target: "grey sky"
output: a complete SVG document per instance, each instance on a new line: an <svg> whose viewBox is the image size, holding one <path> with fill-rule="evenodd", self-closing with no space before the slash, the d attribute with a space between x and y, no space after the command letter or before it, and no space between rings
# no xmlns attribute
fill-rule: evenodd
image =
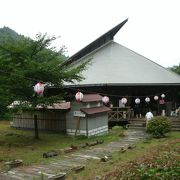
<svg viewBox="0 0 180 180"><path fill-rule="evenodd" d="M127 18L130 20L125 25L118 33L115 37L115 41L133 50L165 67L176 65L180 64L180 53L179 49L180 43L180 13L179 8L180 0L0 0L0 27L7 26L21 34L34 38L38 32L45 33L46 31L49 35L62 36L54 43L58 47L64 44L67 48L69 57L94 40L107 31Z"/></svg>

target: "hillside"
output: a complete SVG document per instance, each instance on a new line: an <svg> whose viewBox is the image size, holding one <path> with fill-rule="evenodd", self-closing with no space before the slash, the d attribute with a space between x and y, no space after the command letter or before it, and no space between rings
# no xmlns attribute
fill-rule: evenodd
<svg viewBox="0 0 180 180"><path fill-rule="evenodd" d="M3 26L5 27L1 28L0 29L0 44L2 44L6 42L7 41L11 40L12 41L16 40L20 38L24 38L24 36L20 35L16 32L8 27Z"/></svg>
<svg viewBox="0 0 180 180"><path fill-rule="evenodd" d="M2 28L0 28L0 45L2 45L8 42L13 43L13 42L16 43L16 41L22 39L22 40L25 39L29 39L29 40L32 38L26 37L23 35L21 35L16 32L10 28L5 26ZM63 49L65 46L61 46L63 47L60 47L60 51L59 55L63 60L67 60L69 58L64 54L64 50L67 50L65 49L67 48Z"/></svg>

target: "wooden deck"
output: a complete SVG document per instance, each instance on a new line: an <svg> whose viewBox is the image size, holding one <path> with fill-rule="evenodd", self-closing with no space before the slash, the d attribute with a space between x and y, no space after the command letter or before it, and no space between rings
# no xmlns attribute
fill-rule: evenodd
<svg viewBox="0 0 180 180"><path fill-rule="evenodd" d="M132 109L129 107L122 108L116 107L111 108L111 111L108 112L108 118L109 124L111 127L115 125L122 125L127 124L127 120L128 121L129 127L132 128L145 129L145 121L146 123L145 117L139 118L135 118L134 115L133 109ZM172 130L179 131L180 131L180 115L176 117L169 117L172 125Z"/></svg>

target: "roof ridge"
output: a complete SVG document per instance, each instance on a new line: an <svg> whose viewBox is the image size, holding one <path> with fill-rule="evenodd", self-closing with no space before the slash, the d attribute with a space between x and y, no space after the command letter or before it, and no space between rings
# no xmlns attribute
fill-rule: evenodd
<svg viewBox="0 0 180 180"><path fill-rule="evenodd" d="M98 48L99 48L110 41L112 41L113 40L115 35L124 25L128 20L128 18L126 19L108 31L96 39L80 50L69 58L63 65L66 64L66 65L72 63L72 62L77 60L80 59L80 58L85 56Z"/></svg>

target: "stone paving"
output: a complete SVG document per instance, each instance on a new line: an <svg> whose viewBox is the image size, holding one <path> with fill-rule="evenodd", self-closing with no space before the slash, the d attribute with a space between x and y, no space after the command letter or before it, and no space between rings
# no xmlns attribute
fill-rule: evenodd
<svg viewBox="0 0 180 180"><path fill-rule="evenodd" d="M42 179L42 175L43 173L44 180L51 179L56 179L55 176L58 175L62 175L62 176L73 170L78 170L78 168L84 168L88 159L95 159L102 160L103 157L107 157L111 155L113 152L122 150L122 151L134 145L140 140L145 138L146 134L144 130L143 130L130 129L126 131L126 136L120 140L111 142L107 144L103 144L82 149L75 151L75 152L64 155L62 159L58 159L53 158L53 160L47 165L39 165L27 167L20 167L12 169L5 173L1 173L0 176L0 180L40 180Z"/></svg>

